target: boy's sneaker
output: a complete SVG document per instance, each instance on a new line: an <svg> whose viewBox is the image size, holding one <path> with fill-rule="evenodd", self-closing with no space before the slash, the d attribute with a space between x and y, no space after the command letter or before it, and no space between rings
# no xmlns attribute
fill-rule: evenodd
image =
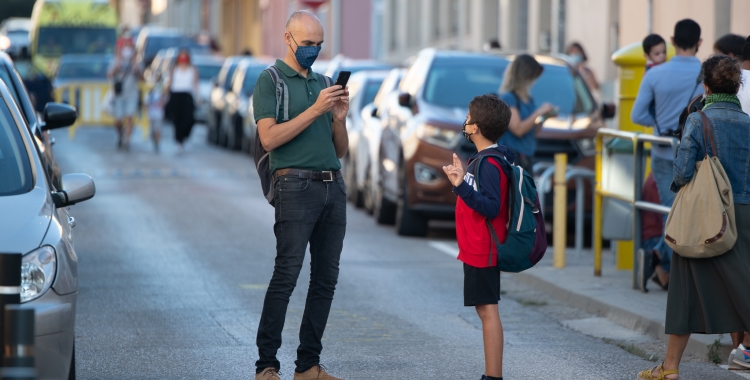
<svg viewBox="0 0 750 380"><path fill-rule="evenodd" d="M738 348L734 350L734 357L732 362L742 367L741 369L750 369L750 351L741 344L740 344ZM730 369L733 369L731 365L730 363ZM731 359L731 354L730 357Z"/></svg>
<svg viewBox="0 0 750 380"><path fill-rule="evenodd" d="M255 376L255 380L281 380L279 373L276 369L272 367L267 367L269 368L266 368Z"/></svg>
<svg viewBox="0 0 750 380"><path fill-rule="evenodd" d="M647 285L648 281L650 277L653 273L652 264L652 255L649 251L648 253L643 249L639 249L636 254L637 255L636 260L637 258L636 279L637 285L642 292L648 292Z"/></svg>
<svg viewBox="0 0 750 380"><path fill-rule="evenodd" d="M339 378L332 376L326 372L324 368L320 365L316 365L311 368L307 371L302 373L294 372L294 380L344 380Z"/></svg>

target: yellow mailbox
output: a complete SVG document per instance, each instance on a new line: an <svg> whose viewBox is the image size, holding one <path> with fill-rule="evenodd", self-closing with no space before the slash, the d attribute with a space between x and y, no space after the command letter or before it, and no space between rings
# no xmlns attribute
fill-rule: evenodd
<svg viewBox="0 0 750 380"><path fill-rule="evenodd" d="M653 128L636 124L631 121L631 113L639 88L642 79L645 73L645 68L647 61L644 55L641 41L626 46L613 53L611 59L618 68L618 75L616 89L618 117L618 125L620 130L632 132L651 133ZM632 241L617 241L616 246L616 269L628 270L633 269L633 255L634 249ZM667 42L667 60L675 55L675 48ZM647 174L651 165L646 165ZM632 233L640 233L639 230Z"/></svg>

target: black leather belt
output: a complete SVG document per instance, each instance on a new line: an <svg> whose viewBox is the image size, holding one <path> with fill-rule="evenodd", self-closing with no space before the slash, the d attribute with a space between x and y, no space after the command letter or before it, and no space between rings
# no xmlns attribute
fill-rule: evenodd
<svg viewBox="0 0 750 380"><path fill-rule="evenodd" d="M337 179L342 177L341 171L317 171L288 168L286 169L279 169L274 172L273 176L274 180L282 176L293 176L301 178L308 179L315 181L331 182Z"/></svg>

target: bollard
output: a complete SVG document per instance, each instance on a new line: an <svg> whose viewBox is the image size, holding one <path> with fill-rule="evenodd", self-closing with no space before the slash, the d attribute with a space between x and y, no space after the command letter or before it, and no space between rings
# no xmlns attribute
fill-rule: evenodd
<svg viewBox="0 0 750 380"><path fill-rule="evenodd" d="M22 265L22 254L1 253L0 256L0 310L5 310L5 306L11 304L20 304L21 267ZM4 331L2 318L0 318L0 342L5 342L3 334Z"/></svg>
<svg viewBox="0 0 750 380"><path fill-rule="evenodd" d="M595 166L595 178L594 207L593 235L594 267L594 277L601 277L602 259L602 196L601 192L602 188L602 162L603 142L601 134L596 136L595 143L596 147Z"/></svg>
<svg viewBox="0 0 750 380"><path fill-rule="evenodd" d="M0 371L0 379L5 380L32 380L36 378L36 371L34 365L34 331L35 317L34 308L20 305L8 305L5 307L4 320L4 333L5 337L3 367Z"/></svg>
<svg viewBox="0 0 750 380"><path fill-rule="evenodd" d="M566 236L567 232L566 226L567 210L567 194L566 177L567 155L563 153L559 153L554 156L555 161L554 186L553 244L554 248L553 265L556 268L565 268L565 263Z"/></svg>

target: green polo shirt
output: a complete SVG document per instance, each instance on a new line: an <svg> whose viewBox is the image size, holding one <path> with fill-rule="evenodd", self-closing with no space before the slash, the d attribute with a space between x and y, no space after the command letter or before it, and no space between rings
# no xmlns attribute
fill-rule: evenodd
<svg viewBox="0 0 750 380"><path fill-rule="evenodd" d="M270 152L270 168L272 172L278 169L291 168L322 171L336 171L341 169L341 165L336 153L333 142L332 121L332 113L328 112L317 119L292 140ZM318 98L320 91L325 88L325 84L319 75L309 70L306 78L295 71L281 60L277 60L275 65L281 73L281 77L288 87L289 93L289 116L290 120L298 116L314 104ZM253 95L254 116L256 121L266 118L276 118L276 93L270 74L264 71L257 80ZM284 113L283 95L276 123L281 123Z"/></svg>

